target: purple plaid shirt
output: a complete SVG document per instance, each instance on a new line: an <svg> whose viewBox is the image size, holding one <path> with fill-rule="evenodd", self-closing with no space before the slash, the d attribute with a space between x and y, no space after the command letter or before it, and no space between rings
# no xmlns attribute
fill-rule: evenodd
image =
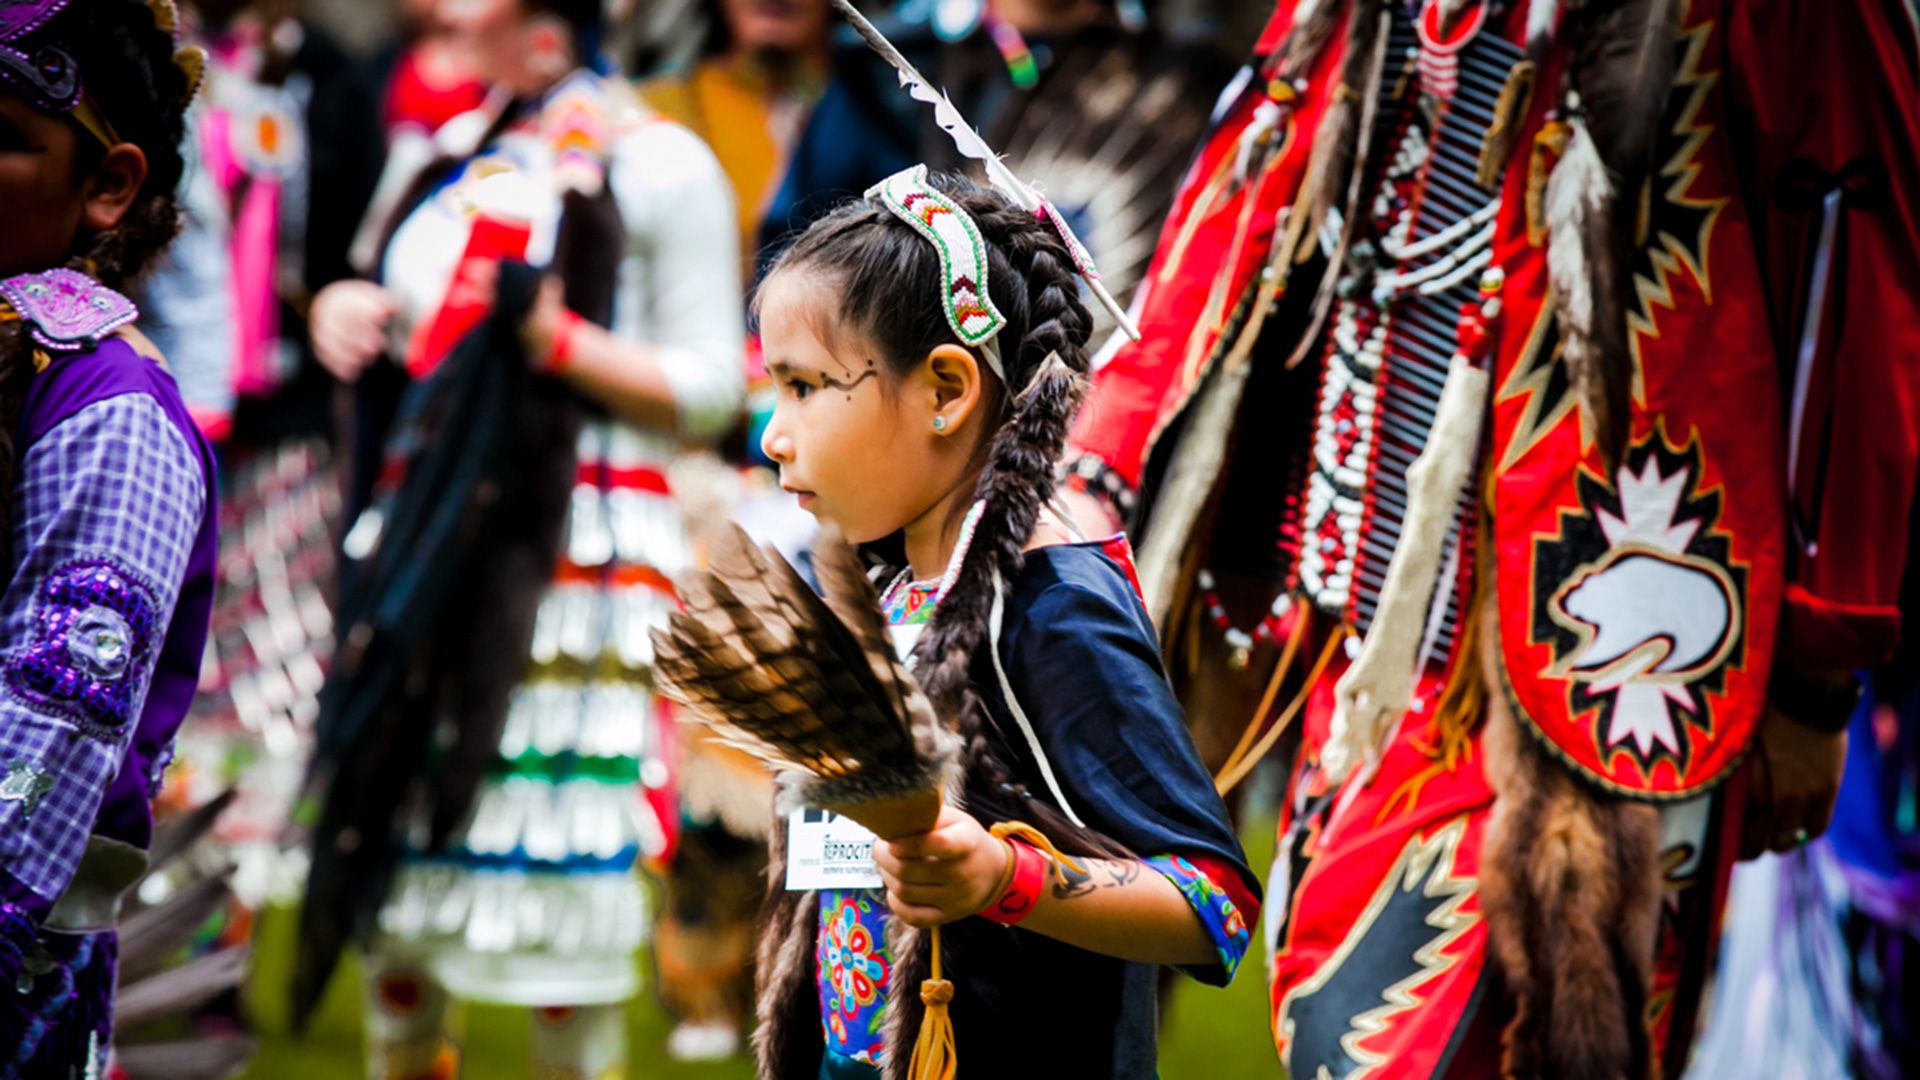
<svg viewBox="0 0 1920 1080"><path fill-rule="evenodd" d="M30 908L57 899L69 882L107 791L121 770L204 518L208 497L201 457L153 396L133 391L93 402L66 417L36 440L18 467L12 544L17 567L0 603L0 825L0 870L36 897L5 897Z"/></svg>

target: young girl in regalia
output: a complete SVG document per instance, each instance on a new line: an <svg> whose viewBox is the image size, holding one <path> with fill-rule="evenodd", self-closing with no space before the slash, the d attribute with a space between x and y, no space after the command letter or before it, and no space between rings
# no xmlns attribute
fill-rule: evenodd
<svg viewBox="0 0 1920 1080"><path fill-rule="evenodd" d="M935 965L928 928L941 927L961 1076L1154 1076L1156 965L1176 965L1207 984L1225 985L1245 952L1259 888L1182 724L1121 541L1078 543L1047 505L1063 437L1087 367L1089 325L1068 236L1049 219L960 179L933 178L919 165L889 178L807 230L772 269L757 298L766 359L781 392L762 445L804 507L854 542L892 551L899 568L881 602L899 644L911 643L919 683L963 740L963 791L926 834L873 845L877 888L790 889L782 868L794 821L777 823L769 914L760 937L758 1063L762 1077L905 1077L924 1009L919 988ZM989 825L1016 821L1032 826L1003 837Z"/></svg>
<svg viewBox="0 0 1920 1080"><path fill-rule="evenodd" d="M519 352L538 374L544 431L577 426L578 439L557 437L521 472L546 478L513 516L555 539L546 550L488 579L459 582L479 621L525 612L525 622L494 633L443 631L426 677L440 688L443 751L413 743L436 802L425 815L402 803L403 776L383 804L361 803L360 820L330 817L319 839L309 929L325 932L327 912L355 908L356 932L373 930L361 888L338 872L368 853L352 841L396 817L454 827L426 843L415 833L378 918L368 977L369 1071L380 1076L440 1075L458 1062L445 1022L453 998L534 1007L533 1072L604 1077L625 1068L625 1002L637 991L636 953L648 923L635 861L662 853L667 825L646 631L675 606L670 580L690 558L664 470L681 438L716 438L733 424L741 392L741 325L735 226L724 178L706 147L592 69L600 27L598 0L470 0L441 6L449 28L496 84L493 106L450 122L437 136L443 157L415 182L379 259L381 282L341 281L316 297L311 327L321 360L351 377L388 351L416 380L430 374L487 319L503 260L546 268L547 282L518 330ZM329 805L343 808L359 797L352 767L377 764L378 744L339 753ZM350 560L377 542L379 500L346 537ZM431 722L401 709L375 733L422 732Z"/></svg>
<svg viewBox="0 0 1920 1080"><path fill-rule="evenodd" d="M0 982L0 1078L100 1076L110 1042L119 937L112 928L124 891L144 872L153 831L150 804L197 681L212 594L216 508L212 458L156 348L134 328L138 310L120 291L165 247L177 228L183 113L204 64L198 50L177 50L171 2L43 0L0 7L0 484L4 489L7 583L0 604Z"/></svg>

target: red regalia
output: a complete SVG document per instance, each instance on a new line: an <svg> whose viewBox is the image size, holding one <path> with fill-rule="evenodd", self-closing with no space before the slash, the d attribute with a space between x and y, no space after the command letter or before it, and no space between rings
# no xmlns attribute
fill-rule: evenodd
<svg viewBox="0 0 1920 1080"><path fill-rule="evenodd" d="M1554 1074L1568 1060L1604 1076L1680 1070L1708 961L1752 739L1776 653L1833 664L1870 664L1891 647L1920 426L1920 168L1914 25L1897 4L1734 4L1721 0L1614 3L1281 3L1233 100L1194 160L1135 306L1145 340L1116 350L1078 423L1073 478L1135 515L1149 603L1173 654L1208 616L1228 633L1237 665L1266 673L1303 719L1272 892L1274 1033L1282 1059L1295 1076ZM1370 740L1341 713L1342 678L1399 634L1416 677L1396 720ZM1253 547L1272 561L1273 610L1254 631L1232 629L1209 566ZM1415 461L1453 455L1467 477L1457 490L1426 490ZM1417 590L1416 619L1375 625L1398 591ZM1444 431L1448 394L1473 402L1471 426ZM1413 529L1417 502L1444 499L1437 529Z"/></svg>

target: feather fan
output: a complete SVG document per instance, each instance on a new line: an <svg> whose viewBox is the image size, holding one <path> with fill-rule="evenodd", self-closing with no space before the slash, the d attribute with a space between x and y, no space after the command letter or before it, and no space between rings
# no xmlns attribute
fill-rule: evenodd
<svg viewBox="0 0 1920 1080"><path fill-rule="evenodd" d="M655 633L655 674L663 693L683 704L723 742L749 753L780 773L783 812L801 806L827 808L857 820L884 839L922 832L936 819L943 794L957 779L959 740L938 718L894 648L875 595L851 549L836 530L824 528L813 552L820 595L775 551L761 549L737 526L716 540L708 569L682 585L686 608Z"/></svg>
<svg viewBox="0 0 1920 1080"><path fill-rule="evenodd" d="M126 908L119 922L119 986L114 1010L114 1057L129 1080L211 1080L240 1072L254 1052L255 1040L222 1024L196 1024L194 1015L204 1004L238 988L246 975L248 951L244 946L221 944L202 956L190 957L192 940L232 901L232 868L222 857L198 847L236 795L232 789L159 827L150 846L148 868L141 881L158 875L169 883L165 898L148 905L140 897L153 889L130 888Z"/></svg>

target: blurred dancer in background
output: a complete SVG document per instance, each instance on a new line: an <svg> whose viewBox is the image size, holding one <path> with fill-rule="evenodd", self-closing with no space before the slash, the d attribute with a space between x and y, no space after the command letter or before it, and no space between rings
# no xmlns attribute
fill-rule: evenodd
<svg viewBox="0 0 1920 1080"><path fill-rule="evenodd" d="M183 12L183 32L209 54L205 88L189 119L181 237L139 289L155 340L169 358L189 407L221 456L222 511L219 585L203 682L162 802L167 813L203 804L231 786L239 788L234 805L218 820L208 852L234 858L239 906L222 936L233 945L248 940L250 915L265 903L290 900L299 889L303 855L280 850L309 749L315 701L333 645L329 607L338 501L329 445L331 380L304 349L310 208L327 203L310 186L308 115L315 94L346 67L346 58L329 39L297 18L281 0L200 0Z"/></svg>
<svg viewBox="0 0 1920 1080"><path fill-rule="evenodd" d="M119 289L147 269L176 233L184 114L205 66L198 49L176 49L174 6L130 0L41 0L0 10L0 447L7 585L0 601L0 683L0 987L0 1078L65 1078L102 1076L112 1036L121 940L114 924L126 893L145 870L154 841L152 801L196 684L213 595L217 512L213 455L152 341L134 327L140 311ZM189 997L206 989L205 969L167 980L171 998ZM210 1066L191 1046L180 1058L190 1068Z"/></svg>
<svg viewBox="0 0 1920 1080"><path fill-rule="evenodd" d="M750 269L757 234L773 194L778 189L811 110L824 88L828 58L829 6L826 0L715 0L706 7L707 28L698 59L687 70L660 74L640 82L640 92L651 106L684 125L708 143L733 185L743 253Z"/></svg>
<svg viewBox="0 0 1920 1080"><path fill-rule="evenodd" d="M444 27L435 20L436 0L402 0L396 5L399 23L397 36L317 89L311 112L311 172L314 191L308 242L308 275L315 291L332 282L356 275L350 256L351 245L372 203L390 154L401 144L416 169L431 153L431 136L448 121L481 106L486 90Z"/></svg>
<svg viewBox="0 0 1920 1080"><path fill-rule="evenodd" d="M524 469L575 477L570 491L537 491L521 516L560 538L557 577L549 565L459 586L482 620L526 610L528 621L431 659L426 694L443 725L430 761L426 718L404 705L377 716L321 765L331 779L304 924L309 958L295 1005L311 1005L340 940L381 902L361 871L382 875L398 855L390 820L456 821L443 846L410 854L381 910L367 977L368 1072L389 1077L451 1075L459 1052L446 1033L450 996L535 1007L534 1075L620 1076L626 1065L624 1002L637 991L636 955L648 922L634 862L663 851L668 826L642 792L662 781L647 633L675 606L670 581L690 556L665 469L680 439L712 439L735 424L741 393L741 317L734 208L714 156L684 128L647 111L624 84L594 72L602 26L597 0L444 0L436 14L497 90L489 108L455 119L435 138L442 157L409 184L377 259L378 281L339 281L316 297L312 330L317 353L340 378L357 379L396 357L416 379L428 375L484 321L502 259L547 267L552 276L520 330L527 364L569 389L581 422L563 461L527 460ZM380 753L401 738L424 766L428 806L405 802ZM379 518L364 515L346 540L350 558L378 544ZM447 701L497 702L500 707L444 708Z"/></svg>
<svg viewBox="0 0 1920 1080"><path fill-rule="evenodd" d="M1213 49L1180 42L1145 24L1136 5L1113 6L1103 0L954 0L934 5L914 5L875 23L933 84L946 90L964 117L1003 155L1014 173L1048 195L1089 249L1111 291L1124 297L1139 280L1193 144L1204 131L1210 107L1231 70ZM898 76L847 30L833 49L829 86L814 111L762 226L763 257L832 207L898 170L921 160L937 171L963 165L946 137L924 123L923 106L898 92ZM1095 333L1110 330L1105 312L1096 310Z"/></svg>
<svg viewBox="0 0 1920 1080"><path fill-rule="evenodd" d="M1717 1080L1751 1075L1755 1061L1765 1061L1773 1075L1891 1080L1920 1074L1920 963L1920 769L1920 500L1915 500L1901 601L1902 639L1896 654L1865 677L1862 697L1847 726L1847 760L1839 797L1828 832L1799 851L1762 857L1734 871L1716 993L1687 1080Z"/></svg>
<svg viewBox="0 0 1920 1080"><path fill-rule="evenodd" d="M771 781L760 764L693 727L682 728L676 777L683 825L665 874L666 902L656 927L653 950L662 998L680 1022L668 1040L668 1051L680 1059L724 1058L737 1052L752 1010L752 940L763 887ZM707 5L708 25L699 60L685 71L660 75L639 84L647 102L708 141L733 187L745 272L751 273L754 248L766 207L782 179L809 112L825 84L830 7L825 0L721 0ZM737 519L762 540L786 541L788 550L802 549L813 523L779 487L759 450L760 432L772 410L775 387L766 373L754 338L747 349L748 417L741 437L721 444L728 464L684 458L677 477L698 470L703 499L685 504L697 551L705 536Z"/></svg>

